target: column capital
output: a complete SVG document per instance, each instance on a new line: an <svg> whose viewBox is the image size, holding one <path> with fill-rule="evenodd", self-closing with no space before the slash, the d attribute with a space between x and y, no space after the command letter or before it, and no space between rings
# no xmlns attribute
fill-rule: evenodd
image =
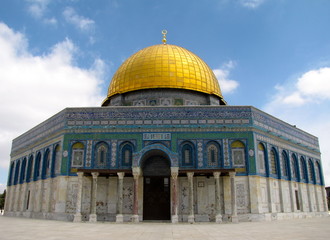
<svg viewBox="0 0 330 240"><path fill-rule="evenodd" d="M232 178L234 178L236 174L236 172L229 172L229 176Z"/></svg>
<svg viewBox="0 0 330 240"><path fill-rule="evenodd" d="M84 172L77 172L78 177L83 177L84 176Z"/></svg>
<svg viewBox="0 0 330 240"><path fill-rule="evenodd" d="M222 172L213 172L213 174L214 178L218 179L220 177L221 173Z"/></svg>
<svg viewBox="0 0 330 240"><path fill-rule="evenodd" d="M176 179L178 175L179 168L177 167L171 167L171 177L174 179Z"/></svg>
<svg viewBox="0 0 330 240"><path fill-rule="evenodd" d="M141 168L139 167L132 167L132 172L134 179L138 178L141 174Z"/></svg>
<svg viewBox="0 0 330 240"><path fill-rule="evenodd" d="M99 176L99 172L93 172L91 173L93 178L97 178Z"/></svg>
<svg viewBox="0 0 330 240"><path fill-rule="evenodd" d="M187 177L189 178L193 178L194 174L194 172L187 172Z"/></svg>
<svg viewBox="0 0 330 240"><path fill-rule="evenodd" d="M125 172L117 172L118 177L119 179L123 179L125 175Z"/></svg>

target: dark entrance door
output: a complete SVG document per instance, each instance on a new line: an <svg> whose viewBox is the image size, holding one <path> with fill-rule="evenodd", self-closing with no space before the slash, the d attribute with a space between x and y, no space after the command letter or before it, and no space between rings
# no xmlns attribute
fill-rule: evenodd
<svg viewBox="0 0 330 240"><path fill-rule="evenodd" d="M144 193L143 220L170 220L170 186L169 177L160 177L154 176L156 177L144 177Z"/></svg>
<svg viewBox="0 0 330 240"><path fill-rule="evenodd" d="M154 154L150 154L144 162L142 167L143 171L144 181L143 206L143 220L170 220L171 215L170 214L170 165L168 159L160 154L154 155L155 151Z"/></svg>

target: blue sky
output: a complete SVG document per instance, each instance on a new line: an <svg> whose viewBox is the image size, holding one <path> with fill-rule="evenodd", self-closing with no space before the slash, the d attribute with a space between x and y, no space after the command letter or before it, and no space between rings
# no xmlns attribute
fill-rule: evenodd
<svg viewBox="0 0 330 240"><path fill-rule="evenodd" d="M167 29L168 43L184 47L198 55L213 69L219 80L224 97L229 105L252 105L319 137L326 185L330 185L330 33L330 1L326 0L175 0L106 0L2 0L0 4L0 150L0 192L6 184L11 144L12 139L66 107L99 106L104 98L112 75L124 60L137 51L145 47L161 43L163 29Z"/></svg>

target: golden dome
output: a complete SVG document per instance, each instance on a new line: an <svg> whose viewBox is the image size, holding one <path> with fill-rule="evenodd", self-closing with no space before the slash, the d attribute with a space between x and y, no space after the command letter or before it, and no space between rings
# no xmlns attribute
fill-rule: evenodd
<svg viewBox="0 0 330 240"><path fill-rule="evenodd" d="M191 52L179 46L166 44L161 44L145 48L134 54L123 63L114 75L109 87L107 97L103 103L104 103L111 97L116 94L120 94L137 90L157 88L171 88L192 90L215 95L223 99L218 81L213 72L203 60Z"/></svg>

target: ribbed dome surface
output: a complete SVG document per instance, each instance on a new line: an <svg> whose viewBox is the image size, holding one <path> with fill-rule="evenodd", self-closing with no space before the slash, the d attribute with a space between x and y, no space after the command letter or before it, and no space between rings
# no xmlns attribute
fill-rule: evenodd
<svg viewBox="0 0 330 240"><path fill-rule="evenodd" d="M213 72L203 60L191 52L181 47L175 45L161 44L148 47L141 50L130 57L122 64L114 75L110 84L108 91L107 99L105 101L115 94L120 94L132 91L145 89L158 88L169 88L193 90L209 94L213 94L223 98L218 81Z"/></svg>

